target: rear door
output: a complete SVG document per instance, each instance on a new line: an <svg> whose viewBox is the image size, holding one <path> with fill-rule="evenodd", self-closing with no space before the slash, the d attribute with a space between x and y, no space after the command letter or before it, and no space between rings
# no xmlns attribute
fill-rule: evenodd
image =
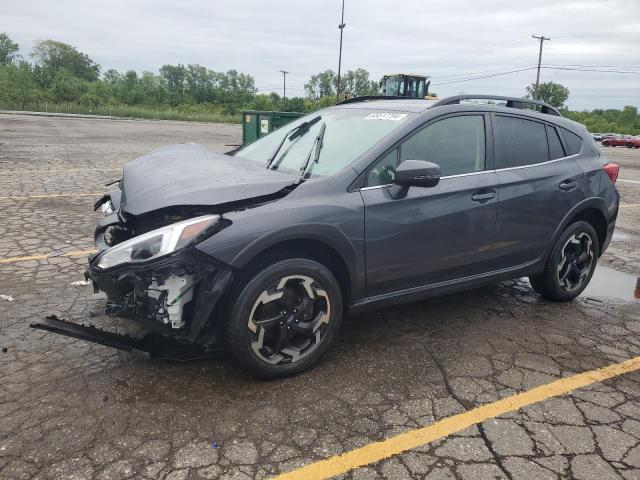
<svg viewBox="0 0 640 480"><path fill-rule="evenodd" d="M526 117L504 114L492 114L494 138L495 165L499 183L499 196L497 230L497 247L501 251L499 268L505 268L525 264L542 256L548 246L556 227L574 205L584 198L581 187L583 174L577 162L578 155L569 151L569 146L561 140L560 129L552 125Z"/></svg>

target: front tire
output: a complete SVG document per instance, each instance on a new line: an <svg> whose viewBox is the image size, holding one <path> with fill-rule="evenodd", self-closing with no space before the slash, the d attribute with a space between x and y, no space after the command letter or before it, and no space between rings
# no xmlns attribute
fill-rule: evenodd
<svg viewBox="0 0 640 480"><path fill-rule="evenodd" d="M241 283L247 282L237 290L229 312L226 334L227 345L234 360L243 370L258 378L277 378L296 374L314 365L335 342L343 313L341 288L330 270L318 262L303 258L278 260L262 269L247 274Z"/></svg>
<svg viewBox="0 0 640 480"><path fill-rule="evenodd" d="M565 302L574 299L586 288L594 272L599 254L599 245L597 235L593 227L588 222L580 221L570 225L559 238L554 247L543 272L539 275L528 277L534 290L546 299L554 301Z"/></svg>

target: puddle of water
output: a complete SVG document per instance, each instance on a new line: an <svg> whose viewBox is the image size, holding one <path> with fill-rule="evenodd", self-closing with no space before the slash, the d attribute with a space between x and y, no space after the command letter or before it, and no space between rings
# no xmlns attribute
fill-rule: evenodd
<svg viewBox="0 0 640 480"><path fill-rule="evenodd" d="M612 236L612 241L625 241L634 240L635 236L631 234L624 232L623 232L618 229L618 230L614 231L613 238Z"/></svg>
<svg viewBox="0 0 640 480"><path fill-rule="evenodd" d="M627 233L616 230L617 231L613 232L613 236L610 241L618 241L622 242L626 240L632 240L634 236Z"/></svg>
<svg viewBox="0 0 640 480"><path fill-rule="evenodd" d="M600 297L611 298L627 301L632 301L636 299L640 299L640 277L629 274L605 267L597 266L593 276L589 284L580 296Z"/></svg>

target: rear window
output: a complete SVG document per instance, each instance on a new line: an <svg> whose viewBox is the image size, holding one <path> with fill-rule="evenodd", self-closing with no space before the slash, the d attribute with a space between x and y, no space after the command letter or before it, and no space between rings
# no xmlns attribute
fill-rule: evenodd
<svg viewBox="0 0 640 480"><path fill-rule="evenodd" d="M575 134L564 128L561 128L564 137L568 148L568 155L574 155L579 154L582 148L583 141L581 137Z"/></svg>
<svg viewBox="0 0 640 480"><path fill-rule="evenodd" d="M496 115L495 119L496 123L496 134L494 143L496 160L496 168L507 168L530 165L544 162L549 160L549 150L547 144L547 136L545 124L516 117Z"/></svg>
<svg viewBox="0 0 640 480"><path fill-rule="evenodd" d="M556 129L547 125L547 134L549 146L549 155L551 160L559 159L565 156L564 150Z"/></svg>

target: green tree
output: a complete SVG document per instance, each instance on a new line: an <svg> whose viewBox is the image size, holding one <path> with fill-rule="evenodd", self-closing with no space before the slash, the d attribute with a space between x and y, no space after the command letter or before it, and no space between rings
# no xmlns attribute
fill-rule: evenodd
<svg viewBox="0 0 640 480"><path fill-rule="evenodd" d="M309 100L316 100L323 97L334 96L336 95L336 89L337 77L334 71L329 69L312 76L304 86L305 92Z"/></svg>
<svg viewBox="0 0 640 480"><path fill-rule="evenodd" d="M33 49L32 56L36 64L38 77L44 86L50 86L60 71L65 70L73 76L86 81L94 81L98 80L101 67L97 64L84 53L80 52L74 47L65 43L52 40L42 40L37 42Z"/></svg>
<svg viewBox="0 0 640 480"><path fill-rule="evenodd" d="M544 82L540 84L536 95L535 83L526 87L526 91L527 93L526 98L532 99L536 98L545 102L557 108L563 108L565 103L569 96L569 89L563 85L553 82Z"/></svg>
<svg viewBox="0 0 640 480"><path fill-rule="evenodd" d="M19 56L18 53L19 49L19 45L12 41L6 33L0 33L0 65L5 65L10 64L17 60Z"/></svg>
<svg viewBox="0 0 640 480"><path fill-rule="evenodd" d="M17 64L0 65L0 103L6 107L17 108L21 110L25 110L26 104L40 101L47 97L35 80L31 66L28 62L22 61Z"/></svg>
<svg viewBox="0 0 640 480"><path fill-rule="evenodd" d="M379 88L377 82L370 80L368 71L362 68L359 68L354 71L347 71L341 81L341 93L345 95L355 96L378 95Z"/></svg>

